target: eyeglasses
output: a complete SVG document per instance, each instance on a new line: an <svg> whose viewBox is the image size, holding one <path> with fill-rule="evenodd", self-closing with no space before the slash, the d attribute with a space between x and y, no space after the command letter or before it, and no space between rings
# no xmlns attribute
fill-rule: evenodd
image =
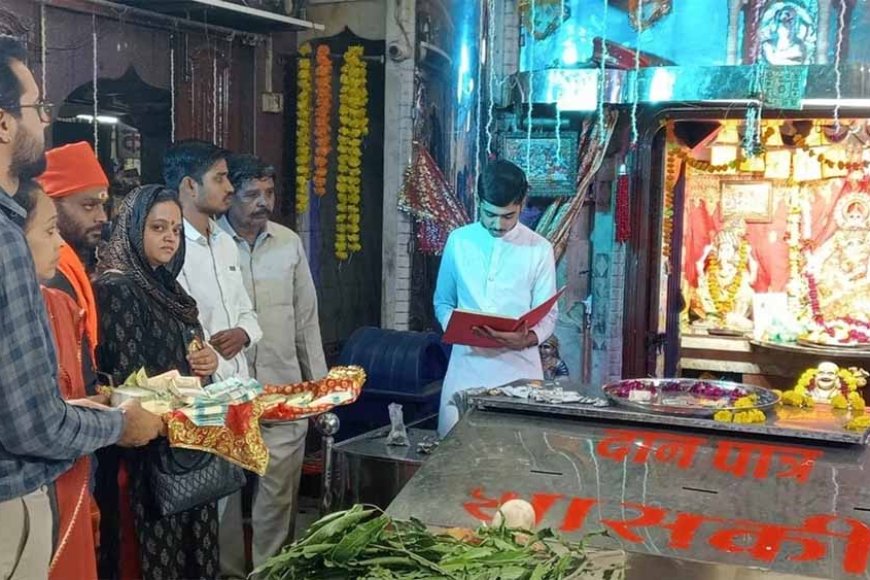
<svg viewBox="0 0 870 580"><path fill-rule="evenodd" d="M39 117L42 122L47 123L51 122L54 104L41 100L33 104L21 105L12 108L16 108L19 110L27 108L35 108Z"/></svg>

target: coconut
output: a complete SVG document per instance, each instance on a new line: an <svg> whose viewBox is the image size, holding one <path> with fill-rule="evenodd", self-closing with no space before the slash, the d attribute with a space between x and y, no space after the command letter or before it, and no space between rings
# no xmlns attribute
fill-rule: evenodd
<svg viewBox="0 0 870 580"><path fill-rule="evenodd" d="M515 499L508 501L501 505L492 520L492 527L498 527L503 525L509 529L533 530L536 522L536 516L535 511L532 505L524 500Z"/></svg>

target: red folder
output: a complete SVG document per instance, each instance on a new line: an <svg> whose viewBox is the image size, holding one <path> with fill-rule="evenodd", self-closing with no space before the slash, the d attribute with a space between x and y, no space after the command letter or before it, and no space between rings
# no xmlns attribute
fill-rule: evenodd
<svg viewBox="0 0 870 580"><path fill-rule="evenodd" d="M517 332L524 324L530 329L539 323L551 310L563 293L564 288L543 303L517 319L493 314L457 309L453 311L448 326L442 339L444 343L464 345L474 347L497 348L501 347L498 343L490 339L476 334L473 328L487 326L493 330L503 332Z"/></svg>

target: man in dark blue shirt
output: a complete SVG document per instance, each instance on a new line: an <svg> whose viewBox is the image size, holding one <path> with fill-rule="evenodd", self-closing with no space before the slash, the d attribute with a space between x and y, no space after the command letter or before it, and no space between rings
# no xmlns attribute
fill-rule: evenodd
<svg viewBox="0 0 870 580"><path fill-rule="evenodd" d="M119 409L68 405L62 400L58 391L56 353L30 252L20 226L27 215L11 196L17 191L20 177L37 175L44 166L44 131L49 123L50 106L42 101L35 80L25 64L26 52L19 42L9 36L0 36L0 514L0 578L46 578L52 547L52 521L46 487L71 466L75 459L111 444L141 446L157 436L162 428L161 420L135 404Z"/></svg>

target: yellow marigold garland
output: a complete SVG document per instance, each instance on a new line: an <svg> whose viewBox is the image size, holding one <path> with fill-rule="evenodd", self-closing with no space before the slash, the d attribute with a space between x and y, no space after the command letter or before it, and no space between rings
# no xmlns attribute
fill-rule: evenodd
<svg viewBox="0 0 870 580"><path fill-rule="evenodd" d="M727 314L733 311L736 298L742 284L744 276L747 270L749 254L749 246L748 242L742 242L739 250L737 272L724 291L719 284L718 274L720 266L718 258L715 254L711 254L708 259L708 278L709 292L719 317L724 320Z"/></svg>
<svg viewBox="0 0 870 580"><path fill-rule="evenodd" d="M330 49L326 44L318 46L316 53L315 86L314 137L315 144L314 167L314 190L317 195L323 197L326 193L329 156L332 150L331 139L332 91L332 65Z"/></svg>
<svg viewBox="0 0 870 580"><path fill-rule="evenodd" d="M366 63L363 59L364 48L356 45L349 47L344 55L344 62L341 68L339 99L339 128L337 142L338 157L335 255L340 260L347 260L351 254L358 252L362 249L360 236L362 153L363 138L368 134L369 122L367 115L368 96Z"/></svg>
<svg viewBox="0 0 870 580"><path fill-rule="evenodd" d="M850 393L857 391L858 385L858 379L853 371L845 368L838 369L837 375L841 382L841 390L843 395L846 396ZM818 368L811 368L803 372L795 385L793 390L802 395L813 389L811 388L818 372Z"/></svg>
<svg viewBox="0 0 870 580"><path fill-rule="evenodd" d="M308 211L309 201L309 188L311 177L311 163L312 159L311 142L311 95L312 67L310 57L312 48L307 42L300 47L297 76L298 91L297 96L296 164L296 210L299 215Z"/></svg>
<svg viewBox="0 0 870 580"><path fill-rule="evenodd" d="M837 375L840 381L840 392L831 398L830 404L834 410L850 410L858 417L862 416L866 409L866 405L858 389L862 385L861 372L852 368L840 368ZM810 393L814 387L814 382L818 372L818 368L809 368L802 373L792 390L782 393L781 404L796 407L814 407ZM846 425L847 430L859 427ZM864 425L864 419L855 424Z"/></svg>

